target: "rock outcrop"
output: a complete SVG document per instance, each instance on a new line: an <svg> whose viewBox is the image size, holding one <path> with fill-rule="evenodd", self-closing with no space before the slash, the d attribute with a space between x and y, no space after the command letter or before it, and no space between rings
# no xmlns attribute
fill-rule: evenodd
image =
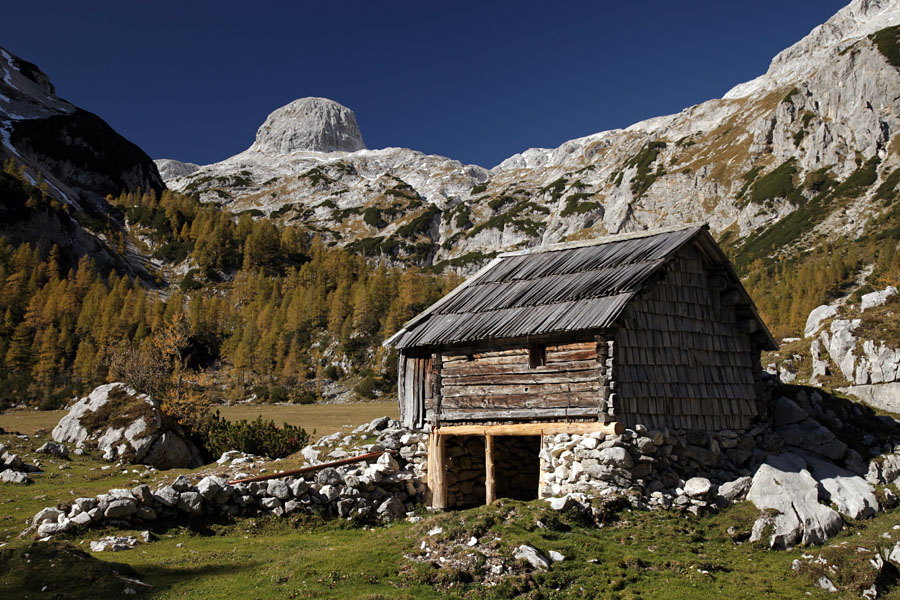
<svg viewBox="0 0 900 600"><path fill-rule="evenodd" d="M141 149L118 134L100 118L59 98L49 78L36 66L0 48L0 158L5 160L11 158L26 168L33 179L39 176L49 184L48 192L62 202L78 206L85 202L99 206L107 194L117 195L123 190L161 191L165 186L154 163Z"/></svg>
<svg viewBox="0 0 900 600"><path fill-rule="evenodd" d="M271 113L257 132L255 141L251 149L264 153L281 154L289 154L300 151L323 152L354 152L366 148L353 111L338 103L325 98L308 97L296 100Z"/></svg>
<svg viewBox="0 0 900 600"><path fill-rule="evenodd" d="M196 467L202 464L199 450L172 427L168 426L156 402L147 395L139 394L123 383L111 383L99 387L73 405L53 430L52 437L57 442L69 443L81 449L87 444L96 446L106 460L120 460L137 464L146 464L161 469Z"/></svg>
<svg viewBox="0 0 900 600"><path fill-rule="evenodd" d="M889 286L884 289L862 295L859 307L831 305L819 306L812 311L807 320L805 337L817 336L810 342L810 354L814 365L810 384L817 385L822 377L830 373L843 380L845 385L838 383L836 387L874 407L900 414L900 349L896 340L884 335L870 339L873 335L860 333L861 330L876 331L881 329L882 318L897 320L892 307L898 306L896 288ZM888 314L881 316L872 316L873 311L882 307ZM869 327L862 327L867 322Z"/></svg>

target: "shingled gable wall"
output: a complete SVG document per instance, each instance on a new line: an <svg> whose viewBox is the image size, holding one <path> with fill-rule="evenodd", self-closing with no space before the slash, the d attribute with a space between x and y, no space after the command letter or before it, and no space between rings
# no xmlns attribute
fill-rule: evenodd
<svg viewBox="0 0 900 600"><path fill-rule="evenodd" d="M716 431L748 429L756 413L757 384L761 375L759 345L741 330L731 287L723 285L723 278L705 266L702 254L694 245L687 245L680 250L666 266L662 276L631 302L620 319L616 339L616 377L618 384L613 416L630 428L639 423L651 428L667 427L677 429Z"/></svg>

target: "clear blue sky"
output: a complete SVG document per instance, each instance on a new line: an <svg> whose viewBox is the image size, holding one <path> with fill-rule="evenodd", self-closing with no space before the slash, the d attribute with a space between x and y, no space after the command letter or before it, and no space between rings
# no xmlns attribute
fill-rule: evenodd
<svg viewBox="0 0 900 600"><path fill-rule="evenodd" d="M47 71L61 97L97 114L153 157L205 163L221 160L248 147L268 112L304 95L330 97L354 110L368 148L403 146L489 167L528 147L554 147L567 140L676 111L725 93L730 87L764 73L772 56L808 33L847 3L843 0L810 0L589 2L442 2L391 0L327 2L219 1L51 1L7 2L0 25L0 45Z"/></svg>

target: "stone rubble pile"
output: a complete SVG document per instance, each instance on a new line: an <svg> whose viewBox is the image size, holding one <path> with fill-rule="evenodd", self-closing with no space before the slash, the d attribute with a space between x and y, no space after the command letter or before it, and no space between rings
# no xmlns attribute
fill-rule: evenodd
<svg viewBox="0 0 900 600"><path fill-rule="evenodd" d="M9 452L4 444L0 443L0 483L10 483L25 484L32 483L32 480L28 477L28 473L38 472L42 471L39 466L25 463L19 455Z"/></svg>
<svg viewBox="0 0 900 600"><path fill-rule="evenodd" d="M77 498L70 505L45 508L35 515L27 532L33 531L43 537L95 524L106 526L140 527L157 520L188 520L196 518L271 514L281 516L297 512L312 512L342 518L355 518L387 522L401 518L424 501L425 488L419 468L425 453L424 437L401 429L396 421L384 418L358 428L347 442L359 442L359 453L393 449L397 454L384 453L372 463L356 463L335 468L328 467L296 477L275 478L263 481L229 484L224 476L212 475L191 478L181 475L174 482L152 489L147 484L128 489L114 489L93 498ZM231 463L233 469L245 466L255 458L234 451L220 457L221 464ZM321 441L312 447L320 453L328 449L334 439ZM234 477L247 475L239 472Z"/></svg>

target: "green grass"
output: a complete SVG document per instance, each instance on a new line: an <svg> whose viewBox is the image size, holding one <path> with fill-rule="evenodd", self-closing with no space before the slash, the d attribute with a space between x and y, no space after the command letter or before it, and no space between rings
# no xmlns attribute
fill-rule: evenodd
<svg viewBox="0 0 900 600"><path fill-rule="evenodd" d="M245 420L251 421L260 415L264 420L272 420L279 424L286 423L302 427L315 439L339 431L349 431L352 427L382 416L399 417L398 404L394 400L386 402L366 402L362 403L303 405L263 404L259 405L247 404L217 407L222 417L232 421ZM67 412L63 410L45 411L23 410L14 410L0 413L0 429L31 435L41 430L50 432Z"/></svg>
<svg viewBox="0 0 900 600"><path fill-rule="evenodd" d="M797 172L794 159L789 159L764 176L756 180L752 185L750 196L751 200L755 203L761 203L767 200L778 198L785 198L791 194L795 188L793 179Z"/></svg>
<svg viewBox="0 0 900 600"><path fill-rule="evenodd" d="M140 594L146 598L425 598L493 599L510 598L796 598L858 598L857 586L866 581L856 547L878 550L894 546L900 534L892 529L900 514L895 508L868 520L850 523L847 530L821 548L774 551L744 541L758 513L751 504L742 503L715 514L693 516L672 512L631 511L625 503L596 501L596 517L573 510L558 514L541 501L523 502L507 500L469 510L426 516L422 522L363 528L344 521L308 516L250 518L153 526L154 541L116 554L90 553L94 561L75 551L87 549L87 542L111 534L137 534L137 530L83 529L50 545L33 546L29 540L13 539L25 526L25 520L41 508L114 488L173 479L180 471L143 475L99 468L106 463L90 457L75 457L70 462L42 457L47 473L33 475L36 483L29 486L2 485L0 539L7 542L0 555L0 596L14 598L37 594L44 584L59 598L96 598L115 592L120 582L111 572L137 578L154 587ZM830 561L845 566L841 576L830 576L843 590L831 596L813 584L820 575L815 564L794 572L790 563L804 553L828 555ZM544 552L555 550L567 557L548 572L535 572L511 559L515 548L525 542ZM496 579L485 568L486 557L499 556L513 573ZM23 440L3 435L0 439L26 455L44 439ZM900 598L896 587L882 586L881 598ZM456 564L455 568L439 568L438 555ZM292 468L299 459L281 461L278 468ZM425 558L422 541L436 554ZM473 548L466 544L473 535L480 541ZM443 533L428 535L437 526ZM494 578L492 586L481 581Z"/></svg>
<svg viewBox="0 0 900 600"><path fill-rule="evenodd" d="M876 46L880 53L884 56L888 63L895 67L900 67L900 26L894 26L879 31L869 36Z"/></svg>
<svg viewBox="0 0 900 600"><path fill-rule="evenodd" d="M624 169L636 167L636 173L631 181L631 188L634 199L639 199L650 187L658 177L667 174L662 164L660 164L655 172L652 170L652 166L656 161L660 152L668 146L665 142L657 141L653 141L644 146L639 153L630 159L624 165Z"/></svg>
<svg viewBox="0 0 900 600"><path fill-rule="evenodd" d="M577 214L583 214L597 209L602 206L600 202L593 201L587 202L582 202L583 199L592 197L594 194L580 192L572 194L565 199L566 204L564 208L560 213L560 217L566 217Z"/></svg>

